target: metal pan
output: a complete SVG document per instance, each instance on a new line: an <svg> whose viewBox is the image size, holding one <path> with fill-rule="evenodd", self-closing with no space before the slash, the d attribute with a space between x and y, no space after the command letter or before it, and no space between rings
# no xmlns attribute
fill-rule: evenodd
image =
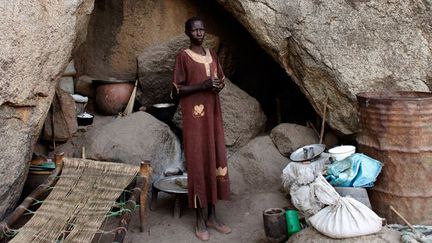
<svg viewBox="0 0 432 243"><path fill-rule="evenodd" d="M171 193L179 193L181 194L188 193L188 189L182 187L176 183L176 180L181 180L184 182L182 183L187 183L187 175L179 175L177 176L172 176L161 178L155 182L154 182L153 186L160 190L161 191Z"/></svg>
<svg viewBox="0 0 432 243"><path fill-rule="evenodd" d="M310 144L312 145L307 145L300 148L294 151L290 156L290 160L297 162L311 160L319 156L325 149L325 145L321 144Z"/></svg>

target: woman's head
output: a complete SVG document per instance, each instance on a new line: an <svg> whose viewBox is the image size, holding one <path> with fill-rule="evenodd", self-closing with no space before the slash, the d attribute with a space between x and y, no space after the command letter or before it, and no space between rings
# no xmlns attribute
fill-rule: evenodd
<svg viewBox="0 0 432 243"><path fill-rule="evenodd" d="M190 38L191 43L195 45L201 45L203 42L205 34L205 29L204 22L201 18L197 17L192 17L185 22L185 31L186 35Z"/></svg>

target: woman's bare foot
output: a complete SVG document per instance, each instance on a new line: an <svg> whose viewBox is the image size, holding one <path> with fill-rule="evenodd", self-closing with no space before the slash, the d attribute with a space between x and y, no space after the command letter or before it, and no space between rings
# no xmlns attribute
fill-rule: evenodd
<svg viewBox="0 0 432 243"><path fill-rule="evenodd" d="M201 241L206 241L210 239L210 235L207 228L203 215L202 210L201 208L197 208L196 211L196 220L195 233L198 239L203 240Z"/></svg>
<svg viewBox="0 0 432 243"><path fill-rule="evenodd" d="M232 230L227 226L219 220L217 219L214 205L209 205L208 218L207 224L206 222L207 227L212 228L223 234L227 234L231 233Z"/></svg>

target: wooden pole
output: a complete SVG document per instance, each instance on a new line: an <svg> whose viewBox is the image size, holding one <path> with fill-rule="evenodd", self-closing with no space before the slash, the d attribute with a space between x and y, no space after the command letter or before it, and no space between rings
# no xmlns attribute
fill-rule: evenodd
<svg viewBox="0 0 432 243"><path fill-rule="evenodd" d="M320 144L322 144L323 139L324 135L324 131L326 116L327 106L328 100L328 96L326 96L324 104L322 120L320 135L319 145Z"/></svg>
<svg viewBox="0 0 432 243"><path fill-rule="evenodd" d="M408 226L410 228L415 232L416 231L414 227L398 212L394 207L390 205L390 210L391 210L405 222Z"/></svg>

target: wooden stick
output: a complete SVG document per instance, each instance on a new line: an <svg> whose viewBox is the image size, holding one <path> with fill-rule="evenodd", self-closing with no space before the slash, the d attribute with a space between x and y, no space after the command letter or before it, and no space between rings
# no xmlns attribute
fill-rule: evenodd
<svg viewBox="0 0 432 243"><path fill-rule="evenodd" d="M405 222L408 226L410 228L414 231L416 231L414 227L398 212L391 204L390 206L390 210L391 210Z"/></svg>
<svg viewBox="0 0 432 243"><path fill-rule="evenodd" d="M21 204L0 223L0 232L7 232L10 227L23 215L32 204L35 199L39 198L43 194L48 191L51 186L58 180L58 176L61 172L63 166L62 162L64 153L60 153L55 155L55 159L56 167L52 174L46 179L44 183L38 186L30 195L25 198Z"/></svg>
<svg viewBox="0 0 432 243"><path fill-rule="evenodd" d="M140 197L139 195L140 203L140 231L143 232L144 230L144 222L146 206L147 196L149 187L150 179L151 181L152 168L149 161L142 161L140 167L140 172L139 172L143 179L143 184L141 190Z"/></svg>
<svg viewBox="0 0 432 243"><path fill-rule="evenodd" d="M328 94L325 99L323 111L322 122L321 126L320 137L319 144L321 144L323 140L324 134L325 120L327 108L328 98Z"/></svg>
<svg viewBox="0 0 432 243"><path fill-rule="evenodd" d="M126 116L132 113L133 109L135 103L137 86L139 81L139 63L137 57L136 60L136 71L135 84L133 90L129 99L126 107L124 111L123 110L123 115Z"/></svg>

